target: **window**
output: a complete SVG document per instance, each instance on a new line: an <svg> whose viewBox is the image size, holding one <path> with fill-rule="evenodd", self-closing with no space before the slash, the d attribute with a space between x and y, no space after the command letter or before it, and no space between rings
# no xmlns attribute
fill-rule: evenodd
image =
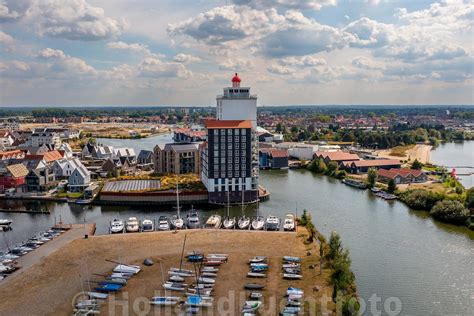
<svg viewBox="0 0 474 316"><path fill-rule="evenodd" d="M246 135L246 129L241 129L241 135Z"/></svg>
<svg viewBox="0 0 474 316"><path fill-rule="evenodd" d="M230 149L231 150L233 146L232 143L228 143L227 145L228 149Z"/></svg>
<svg viewBox="0 0 474 316"><path fill-rule="evenodd" d="M246 156L246 150L244 149L242 149L241 154L242 156Z"/></svg>
<svg viewBox="0 0 474 316"><path fill-rule="evenodd" d="M246 170L246 165L244 162L242 165L242 170Z"/></svg>
<svg viewBox="0 0 474 316"><path fill-rule="evenodd" d="M235 135L239 135L240 131L239 129L235 129L234 133L235 131Z"/></svg>
<svg viewBox="0 0 474 316"><path fill-rule="evenodd" d="M239 170L240 166L238 163L235 163L234 168L235 170Z"/></svg>
<svg viewBox="0 0 474 316"><path fill-rule="evenodd" d="M232 149L228 150L228 156L232 156L232 150L230 150Z"/></svg>
<svg viewBox="0 0 474 316"><path fill-rule="evenodd" d="M239 143L235 143L235 149L239 149L240 145Z"/></svg>
<svg viewBox="0 0 474 316"><path fill-rule="evenodd" d="M214 152L214 156L216 159L219 155L219 151L215 150Z"/></svg>
<svg viewBox="0 0 474 316"><path fill-rule="evenodd" d="M214 150L218 150L218 146L219 148L218 144L219 143L214 143Z"/></svg>
<svg viewBox="0 0 474 316"><path fill-rule="evenodd" d="M214 129L213 132L213 133L217 138L218 133L218 129Z"/></svg>
<svg viewBox="0 0 474 316"><path fill-rule="evenodd" d="M234 163L239 163L240 161L239 157L235 157L234 161L236 162Z"/></svg>
<svg viewBox="0 0 474 316"><path fill-rule="evenodd" d="M228 137L228 141L231 142L232 142L232 137L230 134Z"/></svg>
<svg viewBox="0 0 474 316"><path fill-rule="evenodd" d="M245 163L246 161L246 157L244 156L242 157L241 158L242 162L244 162Z"/></svg>

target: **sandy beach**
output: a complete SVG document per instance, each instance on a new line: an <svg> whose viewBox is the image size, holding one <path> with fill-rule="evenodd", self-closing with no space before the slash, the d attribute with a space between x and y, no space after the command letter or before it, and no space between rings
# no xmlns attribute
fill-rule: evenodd
<svg viewBox="0 0 474 316"><path fill-rule="evenodd" d="M391 151L390 149L377 151L376 154L381 157L392 159L405 160L413 161L416 159L422 163L429 163L431 154L432 146L423 144L417 144L412 148L406 151L404 157L390 155Z"/></svg>
<svg viewBox="0 0 474 316"><path fill-rule="evenodd" d="M174 315L177 311L150 306L147 302L152 296L165 294L162 288L162 275L159 262L161 261L165 275L169 267L179 267L182 245L186 233L187 237L185 252L200 251L207 253L227 253L230 260L219 269L214 295L216 304L202 315L231 315L238 314L247 294L243 288L246 283L260 283L265 285L264 296L264 306L260 311L260 315L277 315L286 288L291 285L304 288L306 297L315 302L306 304L305 315L317 315L327 311L320 306L320 302L330 300L333 288L329 285L329 270L323 269L323 274L319 276L319 253L317 245L304 245L302 233L211 230L190 230L177 232L160 232L103 236L93 236L88 239L76 239L40 260L28 269L19 273L9 282L4 284L0 283L0 315L71 315L73 298L76 294L89 289L87 279L97 281L103 278L91 274L109 274L116 264L105 261L105 258L142 266L143 270L128 283L115 297L111 297L101 310L102 315L161 315L165 314ZM295 281L282 280L281 261L283 255L299 256L303 258L303 280ZM269 256L270 270L266 279L250 279L245 276L248 271L248 259L257 255ZM150 267L141 265L145 258L152 258L156 263ZM329 302L328 309L333 310L335 305ZM186 264L183 268L192 269L192 265ZM89 282L91 289L97 284ZM316 268L308 267L316 264Z"/></svg>

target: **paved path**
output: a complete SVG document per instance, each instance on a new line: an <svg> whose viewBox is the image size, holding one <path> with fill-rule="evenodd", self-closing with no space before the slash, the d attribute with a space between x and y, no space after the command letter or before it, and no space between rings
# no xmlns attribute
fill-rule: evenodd
<svg viewBox="0 0 474 316"><path fill-rule="evenodd" d="M76 239L83 238L86 233L90 235L93 230L94 224L77 224L73 225L64 225L71 228L64 233L48 242L44 244L38 248L17 259L18 266L22 268L16 271L0 282L0 287L14 280L20 275L28 270L32 266L51 254L64 246L70 242Z"/></svg>

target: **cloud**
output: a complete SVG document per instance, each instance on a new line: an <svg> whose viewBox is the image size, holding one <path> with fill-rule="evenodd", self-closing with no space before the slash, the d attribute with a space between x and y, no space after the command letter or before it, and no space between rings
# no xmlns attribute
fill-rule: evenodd
<svg viewBox="0 0 474 316"><path fill-rule="evenodd" d="M13 36L12 38L9 34L8 34L0 30L0 43L2 43L2 45L8 45L14 42Z"/></svg>
<svg viewBox="0 0 474 316"><path fill-rule="evenodd" d="M63 51L59 50L52 49L50 48L46 48L38 53L38 57L46 59L55 58L62 59L60 58L65 58L66 56Z"/></svg>
<svg viewBox="0 0 474 316"><path fill-rule="evenodd" d="M237 59L230 59L220 63L219 65L219 69L222 70L228 70L239 71L243 70L247 71L253 68L254 64L251 60L247 59L239 58Z"/></svg>
<svg viewBox="0 0 474 316"><path fill-rule="evenodd" d="M229 6L217 7L182 22L175 23L168 26L168 32L170 36L186 35L198 41L203 42L209 45L220 45L232 41L241 40L251 36L256 33L265 32L270 27L276 23L283 20L282 16L278 15L275 9L263 10L265 11L255 10L246 6L238 6L233 5Z"/></svg>
<svg viewBox="0 0 474 316"><path fill-rule="evenodd" d="M143 59L141 63L138 66L139 75L145 77L157 78L166 77L172 77L187 78L191 76L192 72L187 69L182 63L174 63L164 62L157 58L150 58L152 57Z"/></svg>
<svg viewBox="0 0 474 316"><path fill-rule="evenodd" d="M6 5L5 1L1 0L0 1L0 21L8 21L17 19L21 15L16 11L10 10L10 8Z"/></svg>
<svg viewBox="0 0 474 316"><path fill-rule="evenodd" d="M123 21L119 21L106 16L102 8L92 6L84 0L70 0L66 1L48 0L34 0L26 13L26 16L29 22L33 25L37 33L41 36L46 36L62 38L73 40L93 41L106 39L120 35L126 25Z"/></svg>
<svg viewBox="0 0 474 316"><path fill-rule="evenodd" d="M270 73L282 75L290 74L294 72L294 69L290 67L277 64L273 63L275 64L271 64L267 69Z"/></svg>
<svg viewBox="0 0 474 316"><path fill-rule="evenodd" d="M151 54L150 50L149 50L147 45L142 44L138 43L127 43L120 41L116 41L118 42L111 42L107 43L107 47L112 49L127 50L128 50L140 53Z"/></svg>
<svg viewBox="0 0 474 316"><path fill-rule="evenodd" d="M303 10L308 9L319 10L325 6L334 6L337 4L337 0L233 0L233 3L240 5L246 5L255 8L265 8L272 7L277 8L294 9Z"/></svg>
<svg viewBox="0 0 474 316"><path fill-rule="evenodd" d="M362 18L347 25L343 30L344 31L350 33L355 36L355 40L349 44L354 47L378 47L386 45L396 36L396 32L393 25L386 24L375 21L365 17Z"/></svg>
<svg viewBox="0 0 474 316"><path fill-rule="evenodd" d="M298 56L314 54L325 51L330 51L335 49L342 48L355 39L351 34L344 32L330 26L320 24L314 21L309 24L290 26L286 28L278 30L266 36L262 40L262 51L264 55L271 57Z"/></svg>
<svg viewBox="0 0 474 316"><path fill-rule="evenodd" d="M301 66L306 67L319 66L326 65L326 60L310 55L306 55L308 56L294 57L288 57L281 59L279 63L282 65L293 66Z"/></svg>
<svg viewBox="0 0 474 316"><path fill-rule="evenodd" d="M352 65L355 67L368 70L378 70L383 68L383 64L381 63L365 57L355 57L352 61Z"/></svg>
<svg viewBox="0 0 474 316"><path fill-rule="evenodd" d="M184 63L197 62L201 60L199 57L187 54L179 53L181 54L178 54L173 57L173 61L181 63Z"/></svg>

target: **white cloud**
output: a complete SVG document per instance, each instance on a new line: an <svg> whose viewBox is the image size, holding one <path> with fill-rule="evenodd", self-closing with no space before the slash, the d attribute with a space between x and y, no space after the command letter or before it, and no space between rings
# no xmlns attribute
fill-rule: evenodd
<svg viewBox="0 0 474 316"><path fill-rule="evenodd" d="M65 58L66 56L63 51L59 50L52 49L50 48L46 48L38 53L38 57L45 58L45 59L54 58Z"/></svg>
<svg viewBox="0 0 474 316"><path fill-rule="evenodd" d="M145 77L159 78L162 77L172 77L187 78L191 76L192 72L187 69L182 63L174 63L164 62L157 58L150 57L142 60L142 61L138 66L139 75Z"/></svg>
<svg viewBox="0 0 474 316"><path fill-rule="evenodd" d="M7 21L16 19L21 16L20 15L19 13L13 10L9 10L11 9L6 5L5 1L1 0L0 1L0 21Z"/></svg>
<svg viewBox="0 0 474 316"><path fill-rule="evenodd" d="M266 8L270 7L292 9L296 9L303 10L307 9L320 10L324 6L334 6L337 4L337 0L233 0L234 3L240 5L245 5L257 8Z"/></svg>
<svg viewBox="0 0 474 316"><path fill-rule="evenodd" d="M290 67L286 66L281 66L283 65L273 63L266 69L271 73L284 75L293 73L294 69Z"/></svg>
<svg viewBox="0 0 474 316"><path fill-rule="evenodd" d="M179 53L181 54L178 54L173 57L173 61L181 63L184 63L197 62L201 60L199 57L187 54Z"/></svg>
<svg viewBox="0 0 474 316"><path fill-rule="evenodd" d="M254 67L254 64L251 60L242 58L239 58L235 59L229 59L223 62L219 63L219 69L222 70L243 71L248 71Z"/></svg>
<svg viewBox="0 0 474 316"><path fill-rule="evenodd" d="M352 61L352 65L355 67L368 70L376 70L384 68L382 63L365 57L359 57L361 56L353 58Z"/></svg>
<svg viewBox="0 0 474 316"><path fill-rule="evenodd" d="M13 43L14 39L8 34L0 30L0 43L4 44L2 45L7 45Z"/></svg>
<svg viewBox="0 0 474 316"><path fill-rule="evenodd" d="M110 38L119 35L123 30L126 25L123 21L119 21L106 16L102 8L92 6L84 0L70 0L66 1L50 0L34 0L26 13L27 20L35 27L37 33L41 36L47 36L77 40L92 41Z"/></svg>

